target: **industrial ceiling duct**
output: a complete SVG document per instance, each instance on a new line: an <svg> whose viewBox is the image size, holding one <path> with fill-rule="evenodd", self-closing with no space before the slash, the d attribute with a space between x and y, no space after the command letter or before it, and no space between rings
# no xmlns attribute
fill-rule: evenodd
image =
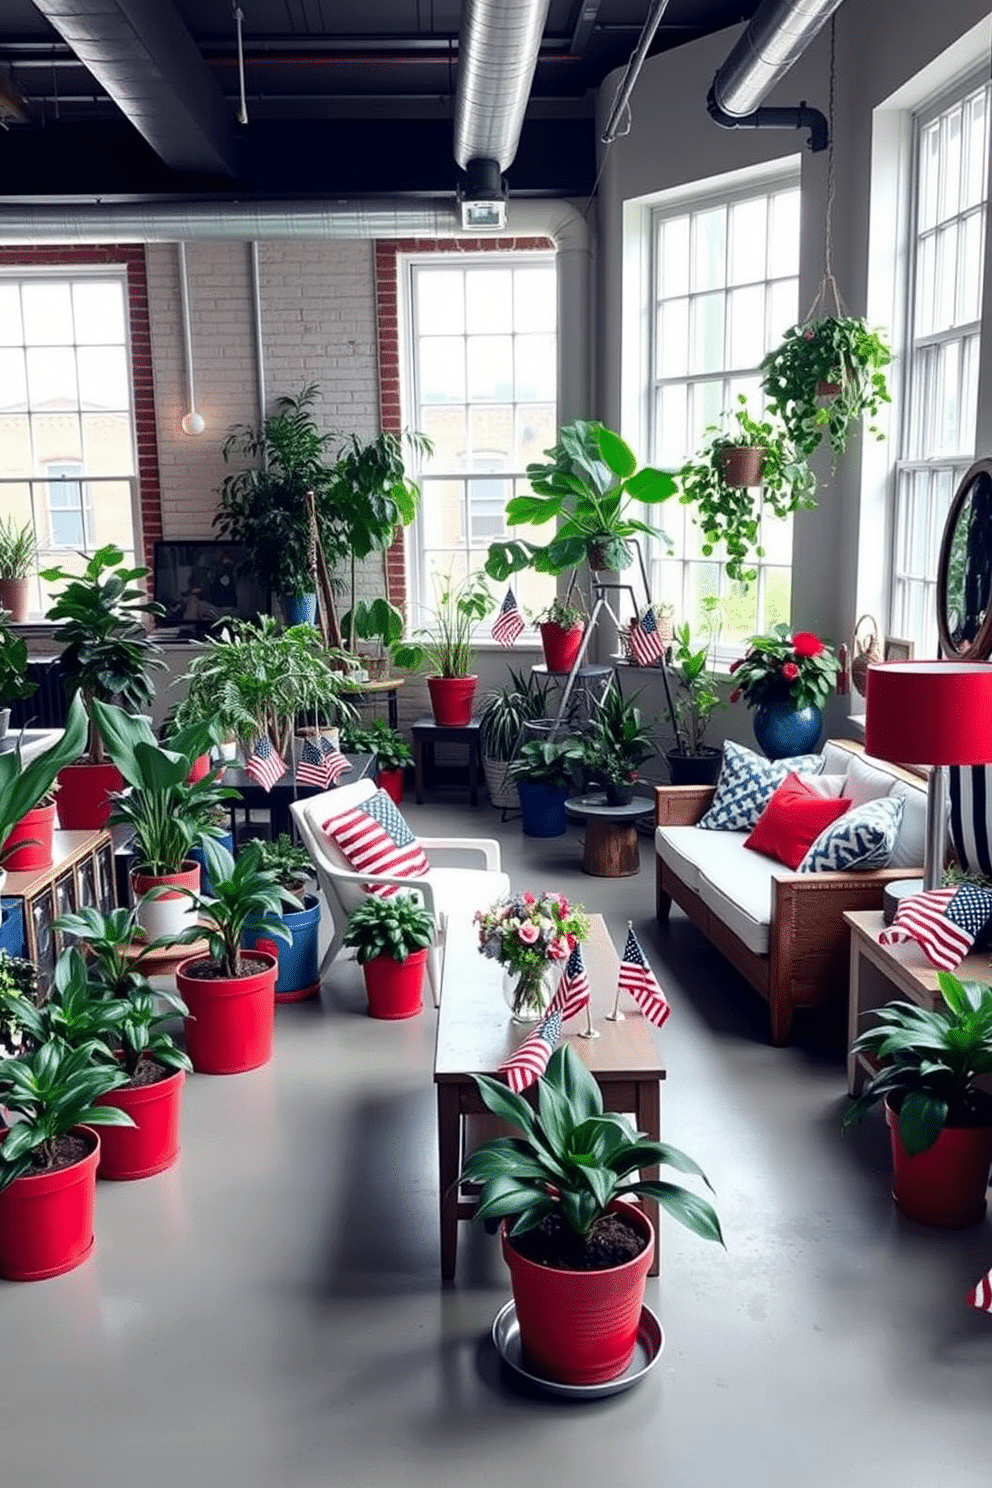
<svg viewBox="0 0 992 1488"><path fill-rule="evenodd" d="M720 111L736 120L752 114L773 87L799 58L840 5L842 0L764 0L716 75L710 95Z"/></svg>

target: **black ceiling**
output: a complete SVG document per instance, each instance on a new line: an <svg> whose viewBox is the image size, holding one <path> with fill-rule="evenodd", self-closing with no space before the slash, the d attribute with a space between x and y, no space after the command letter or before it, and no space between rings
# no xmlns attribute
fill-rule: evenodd
<svg viewBox="0 0 992 1488"><path fill-rule="evenodd" d="M242 0L248 124L237 125L238 75L234 7L230 0L154 0L156 17L186 29L227 103L231 121L233 174L199 174L169 168L30 0L0 0L0 196L0 200L190 195L259 199L453 194L457 173L452 155L451 114L456 81L459 4L449 0ZM552 0L519 151L507 175L514 195L584 195L594 185L594 94L606 74L626 61L636 43L651 0ZM758 0L671 0L651 50L656 53L750 18Z"/></svg>

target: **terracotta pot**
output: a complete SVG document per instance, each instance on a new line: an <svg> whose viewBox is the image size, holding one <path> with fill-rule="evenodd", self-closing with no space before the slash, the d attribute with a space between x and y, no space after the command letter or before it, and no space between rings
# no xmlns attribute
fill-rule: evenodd
<svg viewBox="0 0 992 1488"><path fill-rule="evenodd" d="M249 953L267 964L264 971L237 978L205 978L188 976L188 968L206 958L191 958L179 964L176 974L177 988L191 1012L185 1023L187 1050L196 1072L231 1075L266 1065L272 1054L275 1003L274 990L278 972L278 957L257 947Z"/></svg>
<svg viewBox="0 0 992 1488"><path fill-rule="evenodd" d="M398 962L387 956L374 958L362 965L368 1000L368 1012L371 1017L390 1020L406 1019L420 1013L423 1007L422 988L428 950L424 949L410 954L404 962Z"/></svg>
<svg viewBox="0 0 992 1488"><path fill-rule="evenodd" d="M376 777L377 785L386 792L397 805L402 804L404 797L404 770L400 768L393 770L379 770Z"/></svg>
<svg viewBox="0 0 992 1488"><path fill-rule="evenodd" d="M93 1222L95 1202L95 1180L101 1145L96 1132L88 1127L76 1127L71 1134L82 1136L93 1145L85 1157L71 1166L52 1171L20 1177L0 1193L0 1276L13 1281L32 1281L57 1276L76 1268L87 1258L94 1246Z"/></svg>
<svg viewBox="0 0 992 1488"><path fill-rule="evenodd" d="M119 1088L97 1099L95 1104L119 1107L136 1122L133 1128L101 1127L102 1137L98 1171L98 1177L116 1181L140 1179L166 1170L175 1164L180 1154L180 1119L182 1091L186 1073L179 1068L160 1081L131 1088Z"/></svg>
<svg viewBox="0 0 992 1488"><path fill-rule="evenodd" d="M722 451L720 456L723 469L723 477L727 485L739 488L749 488L761 485L766 453L761 447L732 447Z"/></svg>
<svg viewBox="0 0 992 1488"><path fill-rule="evenodd" d="M520 1255L506 1235L505 1222L501 1231L503 1255L510 1272L524 1358L528 1369L546 1379L568 1384L595 1384L614 1379L626 1369L634 1353L647 1276L654 1253L654 1229L644 1212L634 1206L618 1202L609 1206L643 1234L649 1243L637 1257L617 1267L596 1271L567 1271L537 1264Z"/></svg>
<svg viewBox="0 0 992 1488"><path fill-rule="evenodd" d="M546 664L549 672L566 673L570 672L579 653L585 629L581 624L567 628L552 622L543 622L539 625Z"/></svg>
<svg viewBox="0 0 992 1488"><path fill-rule="evenodd" d="M945 1127L931 1148L911 1157L906 1151L899 1134L897 1112L886 1102L885 1115L890 1134L893 1174L892 1198L901 1212L916 1222L936 1227L954 1229L970 1227L981 1222L986 1215L986 1193L992 1161L992 1127Z"/></svg>
<svg viewBox="0 0 992 1488"><path fill-rule="evenodd" d="M81 763L64 767L58 774L59 787L57 802L59 825L64 830L98 830L106 826L111 810L110 793L123 791L125 781L116 766L106 763Z"/></svg>
<svg viewBox="0 0 992 1488"><path fill-rule="evenodd" d="M466 726L472 722L472 705L478 681L477 675L449 678L428 675L427 681L435 723L442 727Z"/></svg>
<svg viewBox="0 0 992 1488"><path fill-rule="evenodd" d="M31 582L30 578L0 578L0 608L10 611L14 623L24 623L28 620Z"/></svg>
<svg viewBox="0 0 992 1488"><path fill-rule="evenodd" d="M187 783L194 783L206 777L210 770L211 766L211 760L210 753L208 752L200 756L194 761L187 778Z"/></svg>
<svg viewBox="0 0 992 1488"><path fill-rule="evenodd" d="M150 940L165 939L176 941L183 932L197 924L197 912L190 897L190 893L199 893L201 884L201 865L192 859L186 859L181 872L164 875L153 875L143 872L140 867L132 869L130 877L132 898L136 906L136 920ZM170 890L146 902L140 902L143 895L153 888Z"/></svg>
<svg viewBox="0 0 992 1488"><path fill-rule="evenodd" d="M841 384L838 382L818 381L816 385L816 396L821 397L832 397L837 395L841 390Z"/></svg>
<svg viewBox="0 0 992 1488"><path fill-rule="evenodd" d="M26 813L10 832L6 845L10 850L4 862L5 869L12 872L22 872L43 869L51 866L53 861L53 840L55 816L55 803L41 805Z"/></svg>

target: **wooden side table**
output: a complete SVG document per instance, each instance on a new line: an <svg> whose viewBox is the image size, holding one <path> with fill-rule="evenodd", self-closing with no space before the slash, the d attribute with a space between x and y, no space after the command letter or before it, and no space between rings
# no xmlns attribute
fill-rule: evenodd
<svg viewBox="0 0 992 1488"><path fill-rule="evenodd" d="M467 747L470 797L472 806L478 806L478 788L482 765L480 720L473 718L469 725L459 726L438 725L431 716L423 716L414 722L411 729L415 764L415 795L417 804L422 804L424 786L435 769L435 747L437 743L455 743Z"/></svg>
<svg viewBox="0 0 992 1488"><path fill-rule="evenodd" d="M22 901L26 955L37 967L40 993L47 993L56 960L63 947L63 937L51 928L54 918L90 905L106 912L115 907L116 897L113 842L109 831L58 831L54 833L53 864L45 869L8 873L3 895Z"/></svg>
<svg viewBox="0 0 992 1488"><path fill-rule="evenodd" d="M586 819L586 831L582 871L592 876L611 877L634 876L640 872L640 853L636 820L654 812L654 802L646 797L636 797L627 805L615 806L607 804L604 791L585 796L569 798L565 804L567 813Z"/></svg>

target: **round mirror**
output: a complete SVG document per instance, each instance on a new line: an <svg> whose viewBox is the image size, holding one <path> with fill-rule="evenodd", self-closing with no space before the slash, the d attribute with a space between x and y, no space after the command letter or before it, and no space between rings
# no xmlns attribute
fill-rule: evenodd
<svg viewBox="0 0 992 1488"><path fill-rule="evenodd" d="M992 459L983 459L974 463L964 475L953 498L943 531L937 577L937 619L942 653L950 659L985 660L992 652Z"/></svg>

